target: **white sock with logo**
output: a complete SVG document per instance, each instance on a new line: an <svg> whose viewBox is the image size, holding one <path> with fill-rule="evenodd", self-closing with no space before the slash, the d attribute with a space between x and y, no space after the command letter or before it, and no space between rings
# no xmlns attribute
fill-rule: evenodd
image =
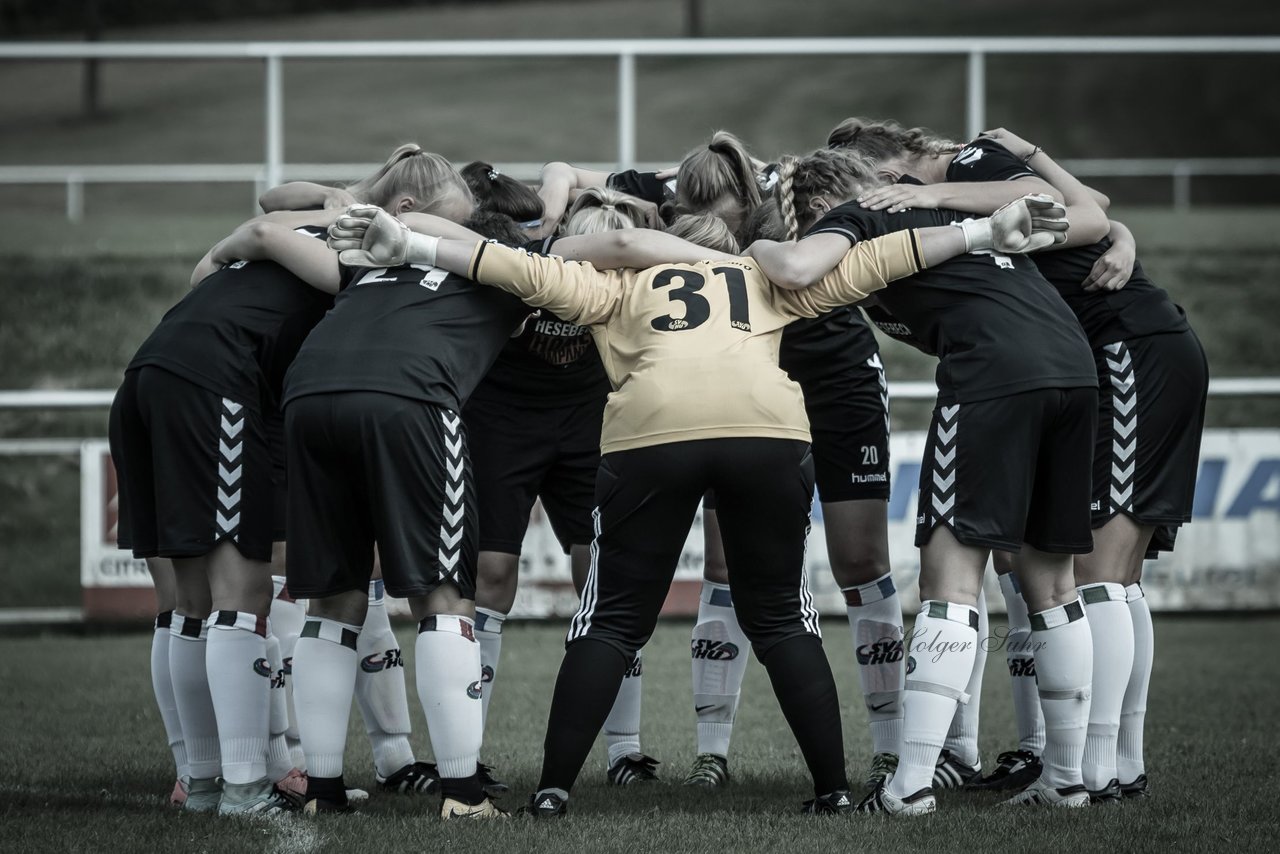
<svg viewBox="0 0 1280 854"><path fill-rule="evenodd" d="M750 644L737 621L729 586L704 580L702 585L697 621L693 629L691 646L693 694L697 721L697 753L727 757L742 683L747 667Z"/></svg>
<svg viewBox="0 0 1280 854"><path fill-rule="evenodd" d="M294 703L307 772L312 777L341 778L351 705L354 694L358 660L356 651L360 627L324 618L308 617L295 646L293 658L293 689Z"/></svg>
<svg viewBox="0 0 1280 854"><path fill-rule="evenodd" d="M358 667L356 672L355 695L371 745L376 772L384 778L415 761L414 753L409 740L411 729L402 652L389 620L385 603L383 581L379 579L370 583L366 618L357 642Z"/></svg>
<svg viewBox="0 0 1280 854"><path fill-rule="evenodd" d="M1090 705L1093 647L1088 620L1080 603L1076 601L1030 615L1038 687L1045 726L1046 740L1043 756L1042 780L1054 789L1082 784L1081 764L1087 732Z"/></svg>
<svg viewBox="0 0 1280 854"><path fill-rule="evenodd" d="M1141 585L1135 582L1126 587L1126 599L1132 622L1134 641L1134 653L1133 664L1124 695L1117 746L1117 774L1121 783L1129 784L1145 773L1143 754L1143 736L1149 683L1153 665L1154 635L1150 610Z"/></svg>
<svg viewBox="0 0 1280 854"><path fill-rule="evenodd" d="M935 767L958 702L962 701L972 671L977 639L978 612L975 607L935 600L925 600L906 643L908 658L903 700L904 716L898 768L887 784L887 791L896 797L903 798L931 785Z"/></svg>
<svg viewBox="0 0 1280 854"><path fill-rule="evenodd" d="M169 653L173 612L167 611L157 615L151 649L151 674L153 690L166 734L166 738L174 759L177 779L189 776L185 746L170 673Z"/></svg>
<svg viewBox="0 0 1280 854"><path fill-rule="evenodd" d="M266 650L272 673L269 694L269 718L267 760L267 776L272 782L277 782L289 774L295 767L290 749L285 735L288 725L288 716L283 664L278 640L272 632L272 628L268 619Z"/></svg>
<svg viewBox="0 0 1280 854"><path fill-rule="evenodd" d="M1085 786L1092 791L1103 790L1117 775L1117 739L1124 696L1133 667L1134 643L1133 625L1123 585L1116 583L1082 585L1078 590L1085 609L1093 643L1092 693L1087 734L1082 763L1082 775Z"/></svg>
<svg viewBox="0 0 1280 854"><path fill-rule="evenodd" d="M481 709L482 684L479 646L474 637L474 622L470 618L437 614L421 621L415 647L415 666L418 693L425 712L432 748L441 778L469 778L476 774L482 738Z"/></svg>
<svg viewBox="0 0 1280 854"><path fill-rule="evenodd" d="M502 631L506 615L490 609L477 607L475 636L480 646L482 682L482 728L487 722L488 711L494 688L502 644Z"/></svg>
<svg viewBox="0 0 1280 854"><path fill-rule="evenodd" d="M903 619L900 600L890 572L869 583L842 589L852 635L859 682L867 710L873 753L898 753L902 724L902 695L904 678Z"/></svg>
<svg viewBox="0 0 1280 854"><path fill-rule="evenodd" d="M1031 632L1028 610L1013 573L998 576L1008 616L1009 631L1005 641L1005 654L1010 676L1013 703L1020 750L1027 750L1039 756L1044 748L1044 724L1036 681L1035 659L1031 642Z"/></svg>
<svg viewBox="0 0 1280 854"><path fill-rule="evenodd" d="M292 669L294 648L306 618L306 600L295 600L289 597L283 576L273 576L274 593L269 618L271 630L279 642L284 675L284 694L288 719L285 737L290 750L292 765L300 770L305 770L305 761L298 732L296 714L294 706Z"/></svg>
<svg viewBox="0 0 1280 854"><path fill-rule="evenodd" d="M170 677L185 744L189 776L194 779L208 779L220 776L221 768L217 721L210 693L206 667L207 629L202 619L186 616L176 611L173 615L169 648Z"/></svg>
<svg viewBox="0 0 1280 854"><path fill-rule="evenodd" d="M979 620L973 667L965 690L969 701L959 705L951 723L944 745L960 762L976 767L979 763L978 736L981 693L987 655L988 640L990 636L987 606L985 592L980 588L977 601L977 608Z"/></svg>
<svg viewBox="0 0 1280 854"><path fill-rule="evenodd" d="M223 610L214 612L209 621L206 663L210 692L216 715L224 782L231 784L246 784L265 779L269 723L271 667L266 655L266 619L247 612Z"/></svg>
<svg viewBox="0 0 1280 854"><path fill-rule="evenodd" d="M621 683L615 701L603 726L608 752L608 762L610 767L620 759L632 753L640 753L640 732L643 664L642 653L638 650Z"/></svg>

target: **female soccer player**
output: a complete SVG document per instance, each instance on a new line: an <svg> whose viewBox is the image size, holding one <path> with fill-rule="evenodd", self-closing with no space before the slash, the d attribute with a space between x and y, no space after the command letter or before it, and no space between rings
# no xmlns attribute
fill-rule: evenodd
<svg viewBox="0 0 1280 854"><path fill-rule="evenodd" d="M599 235L601 239L648 249L593 260L602 266L662 258L703 259L688 263L664 263L640 272L601 272L592 266L480 244L415 236L372 207L351 210L331 232L331 243L353 263L419 262L461 272L519 295L529 304L591 327L613 387L604 415L591 573L571 630L552 705L541 780L529 808L534 815L562 815L573 784L625 670L652 632L697 505L707 488L716 488L739 619L766 669L811 772L816 797L805 805L808 812L842 812L852 808L845 775L836 689L817 634L816 616L805 593L803 552L813 482L807 427L800 390L776 365L780 331L787 322L857 300L894 279L964 251L964 235L947 227L897 235L858 246L841 263L841 272L806 292L775 292L754 263L657 233Z"/></svg>
<svg viewBox="0 0 1280 854"><path fill-rule="evenodd" d="M915 815L934 811L936 804L930 782L958 701L963 703L979 639L977 597L990 549L1025 552L1020 580L1042 623L1036 660L1043 694L1061 698L1056 712L1068 727L1087 705L1088 631L1074 595L1070 556L1092 548L1085 513L1089 483L1081 470L1092 440L1097 391L1087 344L1065 306L1028 260L998 252L965 254L876 295L877 301L939 356L939 396L922 465L916 542L921 548L921 612L908 642L902 747L898 769L860 804L860 811ZM892 215L862 209L855 199L881 184L870 161L849 151L823 150L783 164L776 192L790 234L808 233L798 244L759 242L751 248L766 274L779 285L804 286L831 270L831 250L904 228L950 222L967 227L952 211L913 211ZM1053 769L1057 785L1078 801L1079 752L1055 742Z"/></svg>

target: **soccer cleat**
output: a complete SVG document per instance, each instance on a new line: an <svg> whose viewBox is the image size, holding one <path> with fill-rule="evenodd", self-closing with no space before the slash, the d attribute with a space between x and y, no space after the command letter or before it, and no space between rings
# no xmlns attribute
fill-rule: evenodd
<svg viewBox="0 0 1280 854"><path fill-rule="evenodd" d="M874 755L864 784L868 790L872 790L882 783L887 781L897 769L899 758L896 754L888 752L882 752Z"/></svg>
<svg viewBox="0 0 1280 854"><path fill-rule="evenodd" d="M547 791L532 794L529 803L518 810L519 815L526 816L537 819L554 818L564 817L567 813L567 800L552 792Z"/></svg>
<svg viewBox="0 0 1280 854"><path fill-rule="evenodd" d="M1083 785L1079 784L1061 788L1053 788L1042 779L1037 779L1021 792L1003 803L1007 805L1040 806L1038 805L1068 808L1082 808L1090 805L1089 793Z"/></svg>
<svg viewBox="0 0 1280 854"><path fill-rule="evenodd" d="M696 757L690 772L684 780L683 785L710 789L722 787L729 782L730 776L727 767L727 758L718 755L709 753L702 753Z"/></svg>
<svg viewBox="0 0 1280 854"><path fill-rule="evenodd" d="M304 816L313 817L322 814L344 814L356 812L348 800L341 801L322 798L313 798L306 801L301 811Z"/></svg>
<svg viewBox="0 0 1280 854"><path fill-rule="evenodd" d="M965 787L967 783L981 778L981 764L980 759L972 766L962 762L949 750L943 749L940 754L935 767L932 779L932 787L936 789L959 789Z"/></svg>
<svg viewBox="0 0 1280 854"><path fill-rule="evenodd" d="M1145 797L1149 796L1149 785L1147 775L1141 774L1132 782L1119 784L1121 793L1124 799Z"/></svg>
<svg viewBox="0 0 1280 854"><path fill-rule="evenodd" d="M966 784L965 789L994 791L1024 788L1039 778L1043 768L1041 759L1031 751L1019 749L1000 753L997 759L997 766L988 777L972 780Z"/></svg>
<svg viewBox="0 0 1280 854"><path fill-rule="evenodd" d="M217 813L222 816L259 817L272 817L296 811L299 805L278 790L276 786L265 778L257 782L246 784L236 784L224 783L222 796Z"/></svg>
<svg viewBox="0 0 1280 854"><path fill-rule="evenodd" d="M802 803L801 813L808 815L840 815L854 813L855 807L852 796L848 790L841 789Z"/></svg>
<svg viewBox="0 0 1280 854"><path fill-rule="evenodd" d="M477 763L477 772L482 789L487 796L496 797L504 794L509 791L509 786L493 776L491 767L482 763Z"/></svg>
<svg viewBox="0 0 1280 854"><path fill-rule="evenodd" d="M932 788L927 787L903 798L898 798L887 791L887 783L882 782L857 805L855 812L862 814L883 814L893 816L905 816L909 817L929 814L936 811L937 803Z"/></svg>
<svg viewBox="0 0 1280 854"><path fill-rule="evenodd" d="M188 795L187 783L183 778L179 778L175 782L169 801L170 805L177 807L182 807L187 799Z"/></svg>
<svg viewBox="0 0 1280 854"><path fill-rule="evenodd" d="M1120 785L1117 779L1113 778L1107 785L1098 790L1089 790L1088 793L1090 805L1116 805L1122 802L1123 794Z"/></svg>
<svg viewBox="0 0 1280 854"><path fill-rule="evenodd" d="M435 763L415 762L404 766L387 777L383 777L375 772L375 779L380 789L390 792L404 794L415 794L419 793L434 794L440 791L439 775Z"/></svg>
<svg viewBox="0 0 1280 854"><path fill-rule="evenodd" d="M300 808L305 804L306 798L307 777L305 773L295 768L291 770L288 774L275 783L276 791L291 801Z"/></svg>
<svg viewBox="0 0 1280 854"><path fill-rule="evenodd" d="M187 785L187 796L182 807L185 810L197 812L217 812L223 791L217 778L191 778Z"/></svg>
<svg viewBox="0 0 1280 854"><path fill-rule="evenodd" d="M469 819L473 820L490 819L504 819L509 818L509 814L495 805L487 796L479 804L471 805L461 801L445 797L442 803L441 810L441 818L445 820L458 819Z"/></svg>
<svg viewBox="0 0 1280 854"><path fill-rule="evenodd" d="M656 766L661 763L657 760L641 753L630 753L616 761L607 771L607 782L612 785L624 786L640 782L657 781Z"/></svg>

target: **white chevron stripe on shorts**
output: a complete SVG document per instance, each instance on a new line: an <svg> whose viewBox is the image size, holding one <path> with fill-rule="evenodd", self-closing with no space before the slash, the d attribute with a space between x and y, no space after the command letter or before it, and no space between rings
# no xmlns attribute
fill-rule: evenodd
<svg viewBox="0 0 1280 854"><path fill-rule="evenodd" d="M939 522L954 524L954 511L957 492L958 416L960 405L937 407L931 427L934 441L932 455L924 461L930 468L930 480L925 484L929 493L927 503L922 495L921 501L926 515L932 517L932 524Z"/></svg>
<svg viewBox="0 0 1280 854"><path fill-rule="evenodd" d="M446 453L445 466L447 474L443 489L444 499L442 507L437 559L439 563L438 575L442 580L453 576L460 567L459 560L461 553L465 521L465 493L464 476L466 465L462 454L463 438L459 432L460 420L459 415L442 409L441 416L445 430L444 443Z"/></svg>
<svg viewBox="0 0 1280 854"><path fill-rule="evenodd" d="M215 542L228 537L237 543L240 522L241 486L243 471L243 430L246 419L242 405L223 397L219 416L218 459L218 478L215 508Z"/></svg>
<svg viewBox="0 0 1280 854"><path fill-rule="evenodd" d="M1112 392L1112 451L1111 480L1109 494L1111 512L1132 511L1135 484L1138 417L1138 395L1136 385L1136 370L1130 353L1124 341L1103 346Z"/></svg>
<svg viewBox="0 0 1280 854"><path fill-rule="evenodd" d="M887 380L880 354L876 353L867 360L866 364L876 370L878 382L880 389L880 395L884 413L886 433L891 433L890 418L890 407Z"/></svg>

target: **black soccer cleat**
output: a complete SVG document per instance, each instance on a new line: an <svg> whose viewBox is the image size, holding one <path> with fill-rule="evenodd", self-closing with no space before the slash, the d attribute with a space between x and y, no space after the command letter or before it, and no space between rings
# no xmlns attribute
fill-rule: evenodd
<svg viewBox="0 0 1280 854"><path fill-rule="evenodd" d="M630 753L616 761L607 771L607 782L612 785L624 786L636 783L659 781L655 768L661 763L652 757L639 753Z"/></svg>
<svg viewBox="0 0 1280 854"><path fill-rule="evenodd" d="M728 784L730 777L727 767L727 761L725 757L709 753L702 753L697 756L690 772L684 780L683 785L709 789L719 788Z"/></svg>
<svg viewBox="0 0 1280 854"><path fill-rule="evenodd" d="M970 790L989 791L1007 790L1024 788L1039 778L1043 768L1042 759L1029 750L1020 749L1000 753L997 759L997 766L988 777L974 779L967 783L965 788Z"/></svg>
<svg viewBox="0 0 1280 854"><path fill-rule="evenodd" d="M1124 799L1141 798L1148 797L1150 793L1148 779L1145 774L1141 774L1130 783L1123 783L1119 784L1121 793Z"/></svg>
<svg viewBox="0 0 1280 854"><path fill-rule="evenodd" d="M1117 779L1113 778L1108 784L1098 790L1088 790L1089 799L1090 805L1117 805L1121 803L1123 795L1120 785Z"/></svg>
<svg viewBox="0 0 1280 854"><path fill-rule="evenodd" d="M845 815L854 813L855 806L852 796L847 789L839 789L825 795L804 802L801 809L801 814L812 815Z"/></svg>
<svg viewBox="0 0 1280 854"><path fill-rule="evenodd" d="M400 794L437 794L440 790L440 781L436 764L418 761L404 766L386 777L375 774L376 782L381 790Z"/></svg>
<svg viewBox="0 0 1280 854"><path fill-rule="evenodd" d="M944 749L940 752L932 777L932 788L943 790L964 788L970 782L981 778L981 760L972 765L960 761L950 750Z"/></svg>
<svg viewBox="0 0 1280 854"><path fill-rule="evenodd" d="M510 791L510 786L494 777L492 771L492 767L482 763L477 763L477 773L482 789L487 796L492 797L497 797Z"/></svg>
<svg viewBox="0 0 1280 854"><path fill-rule="evenodd" d="M542 819L563 818L567 813L567 800L550 791L536 792L531 796L528 804L519 808L516 814L536 819Z"/></svg>

